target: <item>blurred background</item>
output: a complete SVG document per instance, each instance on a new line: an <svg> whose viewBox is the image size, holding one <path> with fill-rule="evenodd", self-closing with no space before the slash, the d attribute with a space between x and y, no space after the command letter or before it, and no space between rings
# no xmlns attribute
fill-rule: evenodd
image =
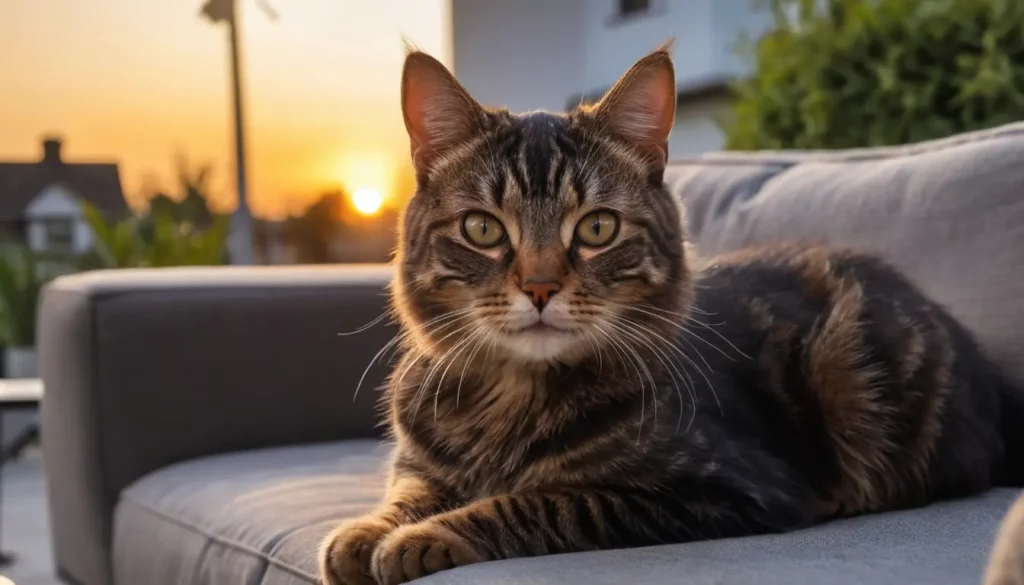
<svg viewBox="0 0 1024 585"><path fill-rule="evenodd" d="M562 110L596 99L639 57L672 37L677 71L677 116L669 156L679 161L719 149L842 148L906 143L1024 119L1024 2L1013 0L328 0L0 0L0 344L5 354L0 375L34 378L35 308L40 287L56 275L90 269L193 265L381 262L390 259L400 207L416 188L397 95L405 38L446 63L482 103L520 110ZM1 444L7 459L25 441L34 413L8 418Z"/></svg>

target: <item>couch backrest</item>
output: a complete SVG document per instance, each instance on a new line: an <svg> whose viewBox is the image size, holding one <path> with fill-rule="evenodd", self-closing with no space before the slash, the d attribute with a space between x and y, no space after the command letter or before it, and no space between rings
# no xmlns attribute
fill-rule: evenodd
<svg viewBox="0 0 1024 585"><path fill-rule="evenodd" d="M702 255L712 255L748 246L783 241L817 241L872 252L887 259L973 330L986 351L1012 375L1024 382L1024 122L989 130L901 147L820 152L716 153L671 165L668 184L685 201L691 240Z"/></svg>

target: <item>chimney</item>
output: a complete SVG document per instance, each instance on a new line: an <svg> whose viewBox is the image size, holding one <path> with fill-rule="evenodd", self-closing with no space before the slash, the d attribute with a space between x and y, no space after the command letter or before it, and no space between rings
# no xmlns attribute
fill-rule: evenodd
<svg viewBox="0 0 1024 585"><path fill-rule="evenodd" d="M44 138L42 143L43 147L43 162L51 164L62 164L61 155L62 140L58 137L51 136Z"/></svg>

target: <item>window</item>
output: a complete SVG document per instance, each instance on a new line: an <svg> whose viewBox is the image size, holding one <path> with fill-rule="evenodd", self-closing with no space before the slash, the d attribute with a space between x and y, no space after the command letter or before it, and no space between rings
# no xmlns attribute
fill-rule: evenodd
<svg viewBox="0 0 1024 585"><path fill-rule="evenodd" d="M651 9L650 0L619 0L618 7L618 15L620 18L636 16L647 12Z"/></svg>
<svg viewBox="0 0 1024 585"><path fill-rule="evenodd" d="M71 250L73 241L73 230L74 226L72 220L60 218L49 218L42 221L45 246L47 250Z"/></svg>

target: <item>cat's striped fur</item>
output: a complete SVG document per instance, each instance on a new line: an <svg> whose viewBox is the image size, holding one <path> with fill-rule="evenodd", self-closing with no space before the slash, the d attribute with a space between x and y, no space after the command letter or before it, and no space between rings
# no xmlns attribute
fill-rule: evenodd
<svg viewBox="0 0 1024 585"><path fill-rule="evenodd" d="M792 530L831 518L921 505L933 500L977 493L998 482L1020 481L1008 472L1006 442L1010 387L955 320L884 263L855 253L816 247L784 246L747 251L697 264L685 246L682 210L663 185L666 145L674 111L675 85L668 49L657 50L637 63L599 104L563 114L516 114L480 107L439 63L419 52L409 54L403 77L403 104L420 186L405 213L393 296L408 348L390 379L385 400L396 445L388 495L375 512L342 525L325 540L320 556L327 585L403 582L444 569L489 560Z"/></svg>

